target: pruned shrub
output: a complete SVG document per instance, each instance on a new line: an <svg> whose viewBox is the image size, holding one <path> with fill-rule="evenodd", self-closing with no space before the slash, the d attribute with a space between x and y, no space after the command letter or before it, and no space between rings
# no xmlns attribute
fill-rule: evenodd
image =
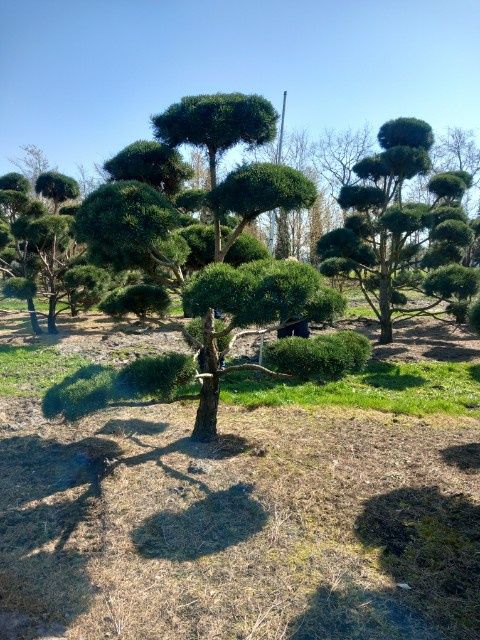
<svg viewBox="0 0 480 640"><path fill-rule="evenodd" d="M115 396L115 373L113 369L98 365L89 365L80 369L74 374L65 378L62 382L55 385L48 390L42 401L42 409L44 416L50 419L61 414L68 420L74 420L105 407Z"/></svg>
<svg viewBox="0 0 480 640"><path fill-rule="evenodd" d="M315 322L323 322L330 323L343 315L347 306L347 301L345 297L337 291L331 288L325 287L321 287L314 295L307 305L306 314L308 318Z"/></svg>
<svg viewBox="0 0 480 640"><path fill-rule="evenodd" d="M301 379L315 379L321 382L338 379L347 374L362 369L371 355L371 347L369 342L365 337L349 331L323 335L312 340L293 337L278 340L268 345L266 351L266 363L273 368Z"/></svg>
<svg viewBox="0 0 480 640"><path fill-rule="evenodd" d="M129 364L119 372L116 385L117 395L121 397L134 397L151 395L163 400L171 400L177 387L188 383L193 380L196 370L195 364L192 356L173 352L169 352L160 356L141 358Z"/></svg>
<svg viewBox="0 0 480 640"><path fill-rule="evenodd" d="M437 269L431 273L425 278L424 285L425 292L430 296L438 296L448 298L454 296L460 299L464 299L476 294L479 288L480 282L480 271L474 269L470 269L457 264L451 264Z"/></svg>
<svg viewBox="0 0 480 640"><path fill-rule="evenodd" d="M170 299L165 289L159 286L146 284L138 284L115 290L110 293L99 305L99 309L108 315L115 317L121 317L126 315L132 313L143 319L150 315L156 315L163 316L167 310L170 304Z"/></svg>
<svg viewBox="0 0 480 640"><path fill-rule="evenodd" d="M347 359L349 359L348 368L348 372L357 372L362 370L370 358L372 353L372 346L369 340L363 335L357 332L350 330L340 331L333 334L329 334L317 336L314 340L320 342L326 340L337 345L347 350Z"/></svg>
<svg viewBox="0 0 480 640"><path fill-rule="evenodd" d="M470 327L475 331L480 334L480 297L470 307L468 313L468 322Z"/></svg>
<svg viewBox="0 0 480 640"><path fill-rule="evenodd" d="M466 321L469 308L469 303L463 300L449 303L446 307L446 312L451 315L455 318L456 323L460 324L464 324Z"/></svg>

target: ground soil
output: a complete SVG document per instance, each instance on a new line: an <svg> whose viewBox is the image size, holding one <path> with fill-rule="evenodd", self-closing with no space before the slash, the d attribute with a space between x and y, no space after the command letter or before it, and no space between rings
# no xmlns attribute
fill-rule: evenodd
<svg viewBox="0 0 480 640"><path fill-rule="evenodd" d="M189 439L196 408L192 402L110 408L73 424L44 420L36 398L0 398L0 638L7 640L37 640L41 638L153 640L408 640L478 640L480 625L480 426L476 419L440 417L416 418L341 408L306 410L294 407L247 409L229 406L219 409L220 442L210 445L193 445ZM161 327L111 323L98 315L64 322L59 337L41 337L42 343L53 344L63 353L79 353L98 362L122 363L140 354L188 348L174 319ZM406 360L447 358L471 361L480 357L480 342L464 329L453 330L437 320L413 320L398 329L398 341L390 347L375 346L375 356ZM24 344L32 341L17 315L11 315L10 326L0 336L3 343ZM254 357L256 342L240 340L235 355ZM376 336L374 325L356 321L346 325Z"/></svg>
<svg viewBox="0 0 480 640"><path fill-rule="evenodd" d="M25 323L23 314L2 314L0 330L0 344L23 344L35 342L55 345L62 354L80 354L97 363L124 364L133 358L152 353L162 353L166 351L189 352L189 347L182 334L182 329L189 321L182 318L171 318L158 323L113 322L103 315L92 313L76 319L63 318L59 321L60 333L56 336L45 335L34 339ZM374 344L374 358L405 362L423 360L472 362L480 360L480 338L463 325L457 325L433 318L417 317L412 319L401 321L395 329L395 341L390 345L378 345L379 332L378 323L369 319L342 320L335 328L358 330L368 336ZM261 337L249 335L241 338L237 341L231 353L233 357L257 359ZM312 336L332 328L312 326ZM265 342L276 338L275 331L265 335Z"/></svg>

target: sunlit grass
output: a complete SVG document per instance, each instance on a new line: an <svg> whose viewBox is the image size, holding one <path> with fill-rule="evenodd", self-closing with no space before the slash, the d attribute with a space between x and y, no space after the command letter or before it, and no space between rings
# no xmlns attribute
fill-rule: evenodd
<svg viewBox="0 0 480 640"><path fill-rule="evenodd" d="M221 395L222 402L236 404L249 407L290 405L313 406L323 406L332 405L354 407L420 416L439 413L458 415L480 416L480 365L460 363L422 362L418 363L371 363L364 373L350 375L341 380L323 385L311 383L280 382L253 374L233 375L224 379Z"/></svg>
<svg viewBox="0 0 480 640"><path fill-rule="evenodd" d="M85 359L77 355L62 356L53 348L37 346L25 346L25 347L5 345L0 347L0 396L40 396L49 388L87 363Z"/></svg>

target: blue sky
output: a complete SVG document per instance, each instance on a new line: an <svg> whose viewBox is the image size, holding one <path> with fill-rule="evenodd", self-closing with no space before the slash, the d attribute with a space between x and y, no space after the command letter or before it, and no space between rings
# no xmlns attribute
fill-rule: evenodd
<svg viewBox="0 0 480 640"><path fill-rule="evenodd" d="M20 144L37 144L63 173L74 173L76 163L101 162L132 141L151 137L149 115L158 113L183 96L199 93L238 91L264 94L280 109L283 91L288 90L287 128L307 128L315 138L325 127L357 127L368 121L375 129L388 119L403 115L424 118L438 131L452 125L480 131L480 0L275 0L0 0L0 174L12 169L7 158L17 155Z"/></svg>

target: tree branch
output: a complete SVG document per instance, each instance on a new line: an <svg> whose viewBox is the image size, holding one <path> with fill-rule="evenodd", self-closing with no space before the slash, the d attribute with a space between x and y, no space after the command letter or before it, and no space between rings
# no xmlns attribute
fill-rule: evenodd
<svg viewBox="0 0 480 640"><path fill-rule="evenodd" d="M244 371L251 370L260 372L271 377L283 379L292 379L292 376L289 374L278 373L257 364L253 364L247 363L248 364L236 365L232 365L218 372L218 376L222 376L231 372L236 371Z"/></svg>

